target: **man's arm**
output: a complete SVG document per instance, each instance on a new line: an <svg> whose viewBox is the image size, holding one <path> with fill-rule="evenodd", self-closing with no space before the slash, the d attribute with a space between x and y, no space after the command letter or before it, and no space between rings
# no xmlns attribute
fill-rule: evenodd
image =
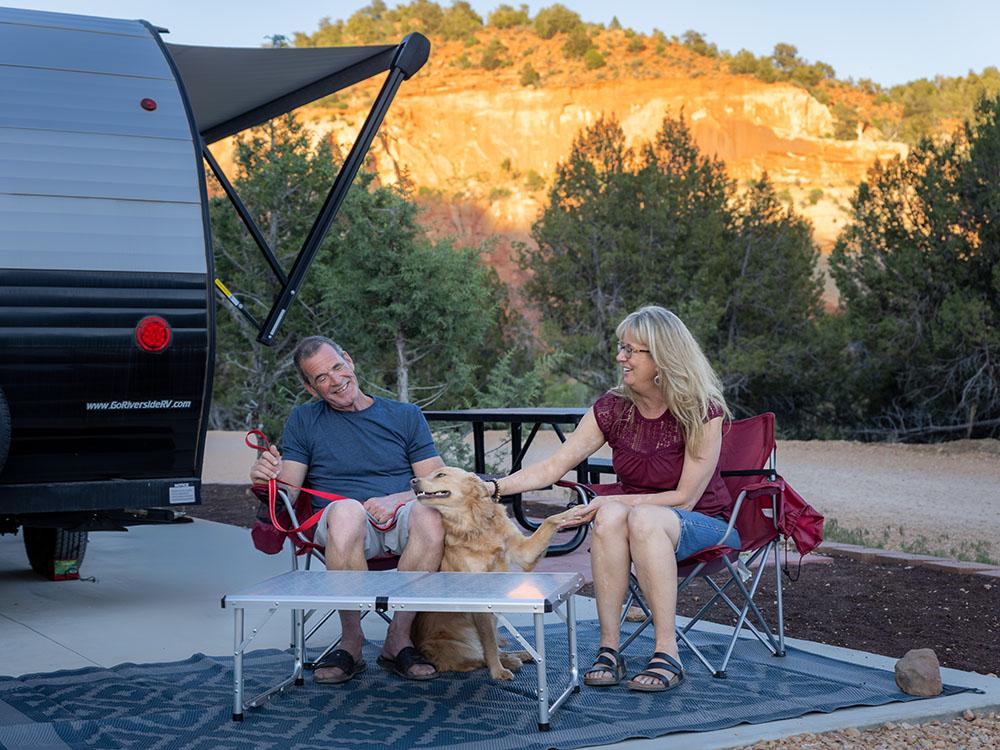
<svg viewBox="0 0 1000 750"><path fill-rule="evenodd" d="M251 467L250 478L252 484L267 484L270 479L279 479L297 487L302 486L307 475L308 465L295 461L282 459L280 454L276 447L272 445L268 451L263 452ZM289 500L294 503L299 493L298 488L286 487L285 491L289 494Z"/></svg>
<svg viewBox="0 0 1000 750"><path fill-rule="evenodd" d="M433 457L411 463L414 478L415 477L422 477L445 466L443 461L440 456L433 456Z"/></svg>

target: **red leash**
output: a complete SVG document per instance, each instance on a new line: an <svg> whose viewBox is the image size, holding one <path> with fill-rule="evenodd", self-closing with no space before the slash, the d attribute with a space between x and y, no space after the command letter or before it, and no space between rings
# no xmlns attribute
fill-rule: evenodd
<svg viewBox="0 0 1000 750"><path fill-rule="evenodd" d="M328 500L332 502L351 498L342 495L297 486L272 477L268 482L267 487L270 518L273 526L283 533L289 534L306 531L316 525L325 511L325 508L315 513L299 526L291 529L286 529L281 525L276 516L276 502L277 484ZM254 429L247 432L245 439L245 444L258 452L258 456L269 449L271 444L266 435L260 430ZM371 525L379 531L386 531L394 527L396 523L396 516L399 510L406 503L400 503L394 510L387 522L383 524L377 522L372 518L368 518ZM253 489L262 489L264 485L253 485ZM251 437L259 439L259 443L252 442Z"/></svg>

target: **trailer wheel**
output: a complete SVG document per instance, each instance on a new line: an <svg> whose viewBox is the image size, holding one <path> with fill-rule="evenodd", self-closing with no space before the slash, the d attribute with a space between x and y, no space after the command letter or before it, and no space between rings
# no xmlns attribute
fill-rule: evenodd
<svg viewBox="0 0 1000 750"><path fill-rule="evenodd" d="M87 531L69 531L64 529L31 527L24 527L23 531L25 548L30 566L37 573L53 581L80 579L79 571L87 548L88 536Z"/></svg>
<svg viewBox="0 0 1000 750"><path fill-rule="evenodd" d="M11 424L9 409L5 396L2 389L0 389L0 472L2 472L7 458L10 444Z"/></svg>

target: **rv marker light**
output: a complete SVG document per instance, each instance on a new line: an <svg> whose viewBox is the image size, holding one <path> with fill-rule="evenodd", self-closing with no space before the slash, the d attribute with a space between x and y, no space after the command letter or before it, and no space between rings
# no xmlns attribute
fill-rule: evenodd
<svg viewBox="0 0 1000 750"><path fill-rule="evenodd" d="M142 350L150 352L159 352L167 348L172 339L172 332L168 323L162 318L158 316L147 316L137 323L135 334L136 343Z"/></svg>
<svg viewBox="0 0 1000 750"><path fill-rule="evenodd" d="M140 105L144 110L148 111L152 111L156 110L157 106L157 102L153 99L149 98L143 98L140 103Z"/></svg>

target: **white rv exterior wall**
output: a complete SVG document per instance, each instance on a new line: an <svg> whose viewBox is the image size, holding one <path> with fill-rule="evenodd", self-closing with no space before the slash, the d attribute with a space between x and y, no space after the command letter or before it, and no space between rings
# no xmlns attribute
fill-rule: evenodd
<svg viewBox="0 0 1000 750"><path fill-rule="evenodd" d="M158 42L142 23L0 8L0 269L87 270L207 273L207 263L199 178L200 161L178 87ZM139 106L143 98L155 99L158 109L149 113Z"/></svg>

